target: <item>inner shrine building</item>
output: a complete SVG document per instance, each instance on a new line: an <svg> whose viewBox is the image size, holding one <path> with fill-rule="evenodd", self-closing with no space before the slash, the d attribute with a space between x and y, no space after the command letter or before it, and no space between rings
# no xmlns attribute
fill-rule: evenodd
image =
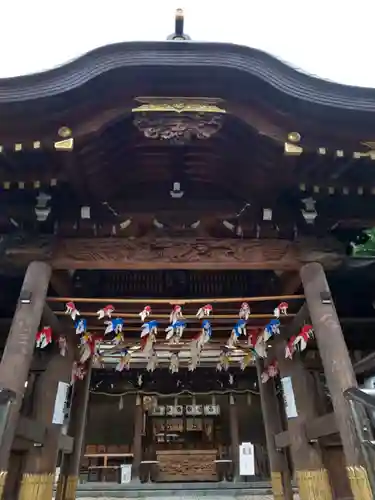
<svg viewBox="0 0 375 500"><path fill-rule="evenodd" d="M375 483L372 452L374 347L375 223L375 90L340 85L303 74L259 50L230 44L192 42L184 32L183 13L177 10L174 33L167 41L123 43L99 48L66 65L43 73L0 80L0 335L0 498L7 500L73 500L81 489L104 491L110 483L122 488L171 487L201 483L202 488L235 488L270 491L276 500L291 500L297 491L301 500L372 499Z"/></svg>

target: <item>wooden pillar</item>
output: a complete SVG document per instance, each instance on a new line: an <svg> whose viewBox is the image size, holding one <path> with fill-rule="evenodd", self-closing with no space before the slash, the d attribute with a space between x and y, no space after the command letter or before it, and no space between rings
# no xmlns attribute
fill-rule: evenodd
<svg viewBox="0 0 375 500"><path fill-rule="evenodd" d="M19 497L19 500L43 500L52 496L59 448L59 441L61 434L63 422L53 424L53 420L56 398L66 396L68 392L71 376L74 353L71 349L64 358L58 353L52 354L46 369L40 376L36 384L32 418L45 425L47 430L43 446L31 448L25 459L24 470Z"/></svg>
<svg viewBox="0 0 375 500"><path fill-rule="evenodd" d="M16 309L10 329L0 365L0 388L14 391L16 397L9 413L4 432L0 437L0 498L2 497L8 466L9 458L17 424L22 401L25 391L25 384L28 379L28 374L33 355L36 335L42 314L51 274L51 269L48 264L41 262L31 262L26 272ZM31 303L21 303L21 298L29 298Z"/></svg>
<svg viewBox="0 0 375 500"><path fill-rule="evenodd" d="M306 439L305 424L317 416L313 394L313 382L297 353L292 360L285 358L285 350L286 342L281 339L277 339L274 345L275 353L278 363L283 389L289 436L290 440L290 449L294 467L294 472L298 487L301 500L332 500L332 492L327 471L324 466L318 443L311 443Z"/></svg>
<svg viewBox="0 0 375 500"><path fill-rule="evenodd" d="M140 476L140 463L141 465L143 451L142 446L143 415L142 399L140 395L137 395L135 403L134 420L134 426L133 449L132 477L132 479L139 482Z"/></svg>
<svg viewBox="0 0 375 500"><path fill-rule="evenodd" d="M318 263L310 263L301 268L301 277L313 327L323 366L327 383L331 396L336 419L341 438L347 465L347 472L355 500L367 500L372 498L371 490L366 470L363 466L360 445L352 418L349 405L342 394L348 388L357 387L357 383L353 368L337 314L330 292L328 284L323 267Z"/></svg>
<svg viewBox="0 0 375 500"><path fill-rule="evenodd" d="M274 436L283 431L279 405L276 393L274 381L273 379L268 380L264 385L261 380L261 375L264 363L258 359L256 363L260 394L262 412L265 431L268 457L270 466L272 487L273 495L275 500L293 500L293 492L290 473L287 458L284 451L276 448Z"/></svg>
<svg viewBox="0 0 375 500"><path fill-rule="evenodd" d="M74 438L73 449L71 454L64 454L60 470L60 475L56 492L56 500L76 500L76 491L78 483L80 466L84 444L84 439L88 405L89 401L91 374L91 362L89 362L86 377L82 380L76 380L74 384L73 393L69 418L68 431L68 435Z"/></svg>
<svg viewBox="0 0 375 500"><path fill-rule="evenodd" d="M235 399L233 394L229 394L229 413L230 427L231 449L231 456L233 464L233 480L236 481L239 477L239 433L238 416L236 404Z"/></svg>

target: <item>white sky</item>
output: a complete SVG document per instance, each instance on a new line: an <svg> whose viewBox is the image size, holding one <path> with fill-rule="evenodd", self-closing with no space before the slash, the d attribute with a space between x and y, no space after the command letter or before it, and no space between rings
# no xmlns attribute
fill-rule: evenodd
<svg viewBox="0 0 375 500"><path fill-rule="evenodd" d="M304 0L288 2L284 0L85 0L65 0L61 2L50 0L3 0L1 7L0 54L0 77L15 76L45 70L71 60L96 47L120 41L163 40L174 31L174 15L176 8L181 7L185 12L185 31L196 41L228 42L246 45L262 49L312 74L346 84L375 87L374 44L375 0Z"/></svg>

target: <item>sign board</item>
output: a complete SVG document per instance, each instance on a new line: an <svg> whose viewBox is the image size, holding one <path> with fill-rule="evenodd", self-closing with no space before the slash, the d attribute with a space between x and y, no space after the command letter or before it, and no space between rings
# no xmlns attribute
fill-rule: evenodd
<svg viewBox="0 0 375 500"><path fill-rule="evenodd" d="M56 395L53 415L52 422L54 424L58 424L62 425L64 423L65 413L65 408L67 396L68 391L70 384L63 382L59 381L58 384Z"/></svg>
<svg viewBox="0 0 375 500"><path fill-rule="evenodd" d="M297 417L298 415L292 383L292 380L290 376L281 378L282 388L283 392L284 404L286 415L288 419Z"/></svg>
<svg viewBox="0 0 375 500"><path fill-rule="evenodd" d="M255 475L255 464L254 445L251 443L242 443L239 447L239 472L240 476L250 476Z"/></svg>

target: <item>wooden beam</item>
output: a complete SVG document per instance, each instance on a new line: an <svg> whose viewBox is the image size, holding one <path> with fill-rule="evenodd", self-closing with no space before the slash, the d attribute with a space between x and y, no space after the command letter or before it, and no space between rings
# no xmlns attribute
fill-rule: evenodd
<svg viewBox="0 0 375 500"><path fill-rule="evenodd" d="M161 239L141 238L113 238L78 238L64 239L54 238L48 242L44 239L36 242L7 248L5 252L6 258L15 264L24 265L32 259L44 260L50 263L54 269L140 269L144 270L165 269L175 269L218 270L237 269L258 270L267 269L289 271L296 271L306 262L320 262L328 269L334 268L341 264L345 258L342 246L332 239L305 238L294 242L280 239L245 239L165 238Z"/></svg>
<svg viewBox="0 0 375 500"><path fill-rule="evenodd" d="M288 431L284 431L280 433L279 433L274 436L276 448L279 449L285 448L289 446L290 446L290 442L289 433Z"/></svg>
<svg viewBox="0 0 375 500"><path fill-rule="evenodd" d="M19 419L18 424L16 430L16 436L18 437L34 443L43 443L46 431L46 426L35 420L22 416Z"/></svg>
<svg viewBox="0 0 375 500"><path fill-rule="evenodd" d="M352 365L357 376L358 375L368 371L372 371L375 367L375 352L373 352L363 358Z"/></svg>
<svg viewBox="0 0 375 500"><path fill-rule="evenodd" d="M335 415L333 412L319 417L306 424L306 433L309 440L310 441L316 440L323 437L338 433L338 429Z"/></svg>
<svg viewBox="0 0 375 500"><path fill-rule="evenodd" d="M314 441L324 437L338 433L338 429L334 413L330 413L319 417L309 422L306 422L305 427L306 435L309 441ZM277 448L284 448L290 445L289 431L284 431L280 433L275 435L275 443Z"/></svg>
<svg viewBox="0 0 375 500"><path fill-rule="evenodd" d="M74 444L74 438L71 436L63 434L61 434L59 438L59 449L64 453L68 454L72 453L73 448Z"/></svg>

